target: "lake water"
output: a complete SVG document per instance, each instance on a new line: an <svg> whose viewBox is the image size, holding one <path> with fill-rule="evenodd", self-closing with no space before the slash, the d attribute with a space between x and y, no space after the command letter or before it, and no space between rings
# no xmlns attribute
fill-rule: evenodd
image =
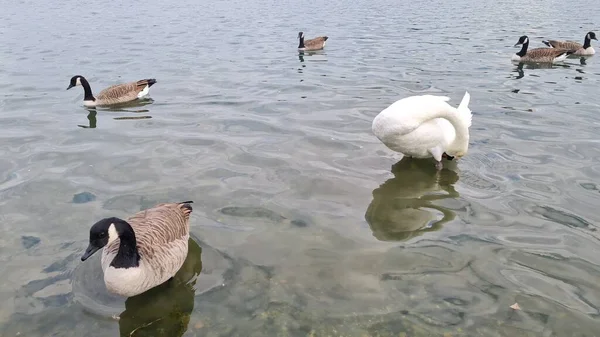
<svg viewBox="0 0 600 337"><path fill-rule="evenodd" d="M525 33L536 48L547 38L582 40L588 30L598 31L600 10L594 1L435 1L427 3L383 0L341 2L221 1L202 3L188 0L135 2L49 1L1 2L0 39L0 273L0 335L5 336L581 336L600 336L600 233L600 143L598 135L600 56L568 59L564 65L550 68L518 67L510 63L513 45ZM90 225L104 216L125 217L158 202L194 200L189 260L173 282L126 302L105 292L97 256L81 264ZM432 161L406 160L384 147L371 132L372 118L389 104L408 95L428 93L448 96L455 107L468 89L474 114L469 154L438 173ZM119 110L88 112L82 105L82 88L65 90L72 75L85 75L95 92L115 83L156 77L150 101ZM301 29L308 37L327 34L330 38L323 52L298 55L296 36ZM522 310L508 308L516 301Z"/></svg>

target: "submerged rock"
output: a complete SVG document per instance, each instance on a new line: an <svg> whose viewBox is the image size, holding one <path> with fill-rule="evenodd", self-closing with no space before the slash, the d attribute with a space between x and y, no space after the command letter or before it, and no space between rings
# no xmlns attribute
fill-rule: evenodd
<svg viewBox="0 0 600 337"><path fill-rule="evenodd" d="M96 200L96 196L93 194L89 192L84 192L76 194L73 197L72 202L78 204L90 202Z"/></svg>
<svg viewBox="0 0 600 337"><path fill-rule="evenodd" d="M22 236L21 238L23 247L27 249L31 248L35 246L41 242L41 239L37 237L33 236Z"/></svg>

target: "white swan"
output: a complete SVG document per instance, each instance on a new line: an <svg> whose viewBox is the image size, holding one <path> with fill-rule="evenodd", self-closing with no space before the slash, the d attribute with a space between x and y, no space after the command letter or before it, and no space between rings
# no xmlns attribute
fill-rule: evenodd
<svg viewBox="0 0 600 337"><path fill-rule="evenodd" d="M468 107L470 96L467 91L457 109L446 103L450 97L427 95L407 97L397 101L379 113L374 119L372 125L372 130L377 138L393 151L399 152L408 157L423 158L433 157L436 161L436 169L442 169L441 157L447 157L451 160L453 156L460 157L467 153L469 141L469 129L472 117L471 111Z"/></svg>

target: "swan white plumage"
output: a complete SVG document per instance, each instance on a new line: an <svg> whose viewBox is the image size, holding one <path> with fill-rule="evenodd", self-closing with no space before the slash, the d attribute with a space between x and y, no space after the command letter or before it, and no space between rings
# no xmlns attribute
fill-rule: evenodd
<svg viewBox="0 0 600 337"><path fill-rule="evenodd" d="M436 168L442 169L441 157L462 157L467 153L469 142L469 129L471 125L472 115L468 105L470 101L470 94L466 92L458 108L451 107L447 102L451 98L443 96L426 95L406 97L397 101L379 113L374 119L372 125L372 131L379 140L392 150L401 153L405 156L419 158L428 158L433 157L436 161Z"/></svg>

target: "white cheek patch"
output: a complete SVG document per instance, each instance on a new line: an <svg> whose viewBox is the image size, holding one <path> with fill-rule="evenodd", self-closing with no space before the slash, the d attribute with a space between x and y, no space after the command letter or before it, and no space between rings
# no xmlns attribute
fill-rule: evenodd
<svg viewBox="0 0 600 337"><path fill-rule="evenodd" d="M528 43L528 38L526 38L523 43L523 44Z"/></svg>
<svg viewBox="0 0 600 337"><path fill-rule="evenodd" d="M76 82L76 86L81 85L80 77L77 77Z"/></svg>
<svg viewBox="0 0 600 337"><path fill-rule="evenodd" d="M149 87L147 84L146 87L139 93L138 93L137 97L140 98L147 95L149 92Z"/></svg>
<svg viewBox="0 0 600 337"><path fill-rule="evenodd" d="M108 230L108 243L111 243L118 238L118 234L114 225L115 224L111 224Z"/></svg>

